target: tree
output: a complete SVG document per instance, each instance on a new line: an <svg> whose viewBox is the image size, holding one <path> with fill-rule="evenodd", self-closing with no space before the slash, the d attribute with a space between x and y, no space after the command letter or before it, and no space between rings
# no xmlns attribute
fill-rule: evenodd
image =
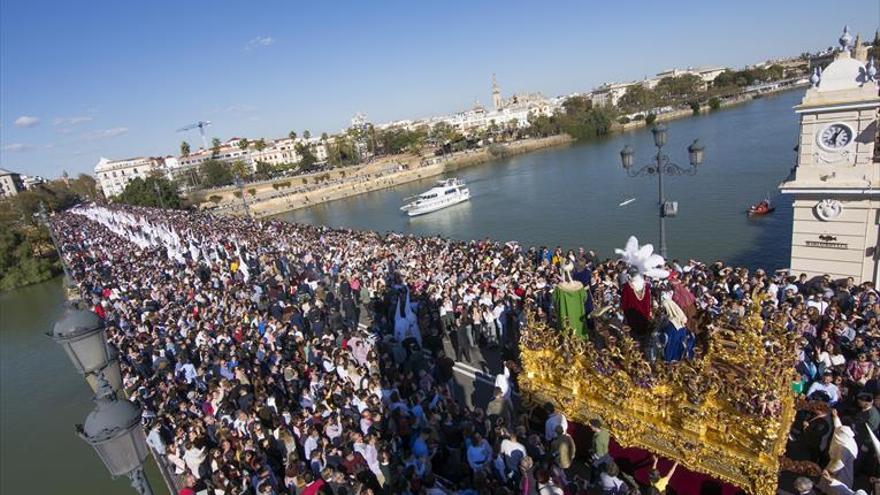
<svg viewBox="0 0 880 495"><path fill-rule="evenodd" d="M247 138L243 138L239 140L238 145L241 150L245 150L250 146L250 142Z"/></svg>
<svg viewBox="0 0 880 495"><path fill-rule="evenodd" d="M721 105L721 103L720 99L716 97L711 97L713 98L710 98L708 103L711 110L715 111L716 110L720 109Z"/></svg>
<svg viewBox="0 0 880 495"><path fill-rule="evenodd" d="M617 107L629 113L638 111L647 110L654 107L656 102L656 97L653 91L640 84L635 84L628 87L626 93L619 99Z"/></svg>
<svg viewBox="0 0 880 495"><path fill-rule="evenodd" d="M322 132L320 137L322 142L326 142L328 139L328 133L326 132Z"/></svg>
<svg viewBox="0 0 880 495"><path fill-rule="evenodd" d="M264 161L256 161L256 171L255 175L260 179L264 180L269 178L274 174L275 168L270 164Z"/></svg>
<svg viewBox="0 0 880 495"><path fill-rule="evenodd" d="M246 177L251 175L251 170L246 163L242 160L237 160L232 163L230 167L230 171L234 177Z"/></svg>
<svg viewBox="0 0 880 495"><path fill-rule="evenodd" d="M694 115L699 115L701 106L699 102L695 100L688 101L688 105L691 109Z"/></svg>
<svg viewBox="0 0 880 495"><path fill-rule="evenodd" d="M562 104L566 114L573 115L586 112L592 108L592 102L587 98L583 96L575 96L566 99Z"/></svg>
<svg viewBox="0 0 880 495"><path fill-rule="evenodd" d="M221 140L218 138L214 137L213 139L212 137L212 153L215 157L220 154L219 153L221 145Z"/></svg>
<svg viewBox="0 0 880 495"><path fill-rule="evenodd" d="M68 189L77 197L84 200L96 200L101 199L102 195L99 191L95 178L87 174L80 174L74 179L70 179L68 182Z"/></svg>
<svg viewBox="0 0 880 495"><path fill-rule="evenodd" d="M646 115L645 120L646 125L650 126L651 125L656 121L657 116L652 113L650 113Z"/></svg>
<svg viewBox="0 0 880 495"><path fill-rule="evenodd" d="M48 244L48 232L44 227L25 229L0 228L0 292L48 280L61 272L54 249L41 249Z"/></svg>
<svg viewBox="0 0 880 495"><path fill-rule="evenodd" d="M173 209L180 209L181 201L176 186L167 179L159 177L149 177L145 179L138 177L128 183L122 193L116 197L116 201L127 204L138 206L157 207L161 207Z"/></svg>
<svg viewBox="0 0 880 495"><path fill-rule="evenodd" d="M305 146L298 143L296 147L297 154L301 157L298 167L299 165L300 170L308 172L317 161L309 146Z"/></svg>
<svg viewBox="0 0 880 495"><path fill-rule="evenodd" d="M701 92L703 85L703 81L699 76L692 74L685 74L678 76L666 77L660 80L656 86L655 91L658 96L658 100L667 105L674 104L682 100L696 95Z"/></svg>
<svg viewBox="0 0 880 495"><path fill-rule="evenodd" d="M185 141L182 141L180 145L180 152L182 156L187 156L191 153L191 148L189 143Z"/></svg>
<svg viewBox="0 0 880 495"><path fill-rule="evenodd" d="M209 188L229 185L233 183L233 175L227 163L212 159L204 162L199 169L203 185Z"/></svg>
<svg viewBox="0 0 880 495"><path fill-rule="evenodd" d="M267 146L267 143L266 143L264 138L259 138L254 144L255 149L259 152L264 150Z"/></svg>
<svg viewBox="0 0 880 495"><path fill-rule="evenodd" d="M295 140L297 136L297 134L295 131L291 130L288 134L288 138L292 140Z"/></svg>
<svg viewBox="0 0 880 495"><path fill-rule="evenodd" d="M311 138L311 134L309 130L307 129L303 131L303 137L305 140L309 140Z"/></svg>

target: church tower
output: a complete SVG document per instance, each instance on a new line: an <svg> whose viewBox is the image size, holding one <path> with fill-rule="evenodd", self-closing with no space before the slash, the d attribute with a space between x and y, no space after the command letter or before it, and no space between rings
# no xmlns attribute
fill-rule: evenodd
<svg viewBox="0 0 880 495"><path fill-rule="evenodd" d="M867 281L880 282L880 247L877 242L880 231L880 163L874 159L874 150L878 135L878 109L880 105L876 72L873 62L864 63L851 55L852 38L846 29L840 39L841 49L824 71L817 67L810 80L813 84L795 110L800 122L800 134L796 167L789 178L780 185L781 193L793 195L793 219L790 267L792 274L806 273L810 276L829 274L834 279L852 277L858 282Z"/></svg>
<svg viewBox="0 0 880 495"><path fill-rule="evenodd" d="M497 82L495 74L493 72L492 81L492 98L493 106L496 111L501 110L503 103L500 89Z"/></svg>

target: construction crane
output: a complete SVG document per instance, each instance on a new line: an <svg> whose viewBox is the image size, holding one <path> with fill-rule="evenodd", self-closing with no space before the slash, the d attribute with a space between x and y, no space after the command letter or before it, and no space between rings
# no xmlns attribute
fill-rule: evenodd
<svg viewBox="0 0 880 495"><path fill-rule="evenodd" d="M182 132L187 131L198 128L204 145L204 149L208 150L208 146L206 137L205 128L212 125L210 121L199 121L199 122L189 125L182 127L175 132Z"/></svg>

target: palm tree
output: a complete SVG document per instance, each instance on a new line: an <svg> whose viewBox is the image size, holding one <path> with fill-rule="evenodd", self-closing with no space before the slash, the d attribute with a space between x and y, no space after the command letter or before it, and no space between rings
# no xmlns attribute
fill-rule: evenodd
<svg viewBox="0 0 880 495"><path fill-rule="evenodd" d="M239 140L238 145L240 149L245 150L249 147L250 143L248 139L247 138L243 138Z"/></svg>
<svg viewBox="0 0 880 495"><path fill-rule="evenodd" d="M183 141L180 146L180 152L182 156L187 156L191 153L191 148L189 143L185 141Z"/></svg>
<svg viewBox="0 0 880 495"><path fill-rule="evenodd" d="M297 136L297 133L293 130L288 133L288 138L292 140L295 140Z"/></svg>
<svg viewBox="0 0 880 495"><path fill-rule="evenodd" d="M261 151L265 149L267 146L265 139L261 138L260 139L256 141L254 145L257 151Z"/></svg>
<svg viewBox="0 0 880 495"><path fill-rule="evenodd" d="M212 152L214 156L219 155L220 148L221 146L221 141L219 138L215 137L213 138L212 139Z"/></svg>
<svg viewBox="0 0 880 495"><path fill-rule="evenodd" d="M303 137L305 140L309 140L311 136L311 135L310 131L306 129L306 130L303 131Z"/></svg>

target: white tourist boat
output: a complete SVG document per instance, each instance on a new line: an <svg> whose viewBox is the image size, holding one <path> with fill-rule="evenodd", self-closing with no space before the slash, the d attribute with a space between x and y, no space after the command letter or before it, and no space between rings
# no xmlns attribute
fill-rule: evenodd
<svg viewBox="0 0 880 495"><path fill-rule="evenodd" d="M463 182L456 178L451 178L439 181L431 189L414 197L414 199L400 208L400 210L406 213L409 217L425 214L445 208L468 200L470 196L469 190Z"/></svg>

